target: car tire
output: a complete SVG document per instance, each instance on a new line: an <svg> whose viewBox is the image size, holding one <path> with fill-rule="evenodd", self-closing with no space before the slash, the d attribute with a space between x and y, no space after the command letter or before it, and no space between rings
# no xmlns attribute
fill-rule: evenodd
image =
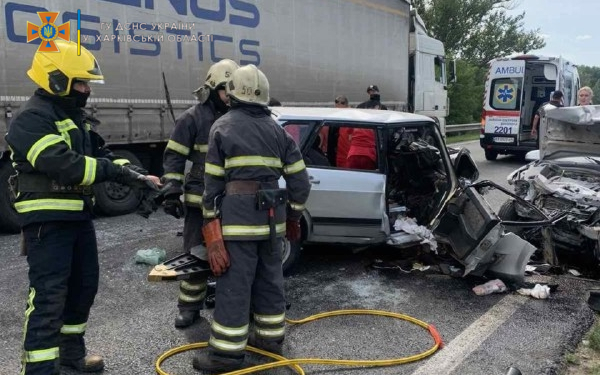
<svg viewBox="0 0 600 375"><path fill-rule="evenodd" d="M18 233L20 230L20 223L18 215L14 208L11 198L11 193L9 189L8 181L9 177L15 173L14 169L9 161L5 160L0 162L0 213L1 211L0 220L0 229L5 232L12 233Z"/></svg>
<svg viewBox="0 0 600 375"><path fill-rule="evenodd" d="M493 161L497 159L498 153L497 151L487 150L485 150L485 156L486 160Z"/></svg>
<svg viewBox="0 0 600 375"><path fill-rule="evenodd" d="M514 199L509 199L503 203L498 212L498 216L501 220L510 221L520 221L521 219L518 214L516 210L516 203ZM523 231L523 227L516 227L506 226L505 228L507 232L511 232L518 235Z"/></svg>
<svg viewBox="0 0 600 375"><path fill-rule="evenodd" d="M117 216L127 214L135 211L139 204L141 197L136 191L128 186L112 181L108 181L103 183L94 185L95 205L95 209L100 213L109 216ZM141 162L132 152L125 150L117 150L112 153L118 156L127 159L134 165L142 166Z"/></svg>
<svg viewBox="0 0 600 375"><path fill-rule="evenodd" d="M286 238L284 236L282 243L282 264L283 272L285 276L289 275L298 261L299 260L302 246L301 245L301 241L297 241L291 242Z"/></svg>

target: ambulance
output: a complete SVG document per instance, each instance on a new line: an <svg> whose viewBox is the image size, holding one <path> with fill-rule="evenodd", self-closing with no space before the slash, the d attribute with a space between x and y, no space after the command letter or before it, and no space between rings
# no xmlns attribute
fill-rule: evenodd
<svg viewBox="0 0 600 375"><path fill-rule="evenodd" d="M485 151L486 160L495 160L499 154L512 154L522 157L529 151L538 149L538 141L531 133L533 119L540 106L550 101L551 94L556 90L560 90L564 93L563 106L576 106L577 92L580 86L580 81L576 65L560 57L551 57L532 55L520 55L518 56L497 58L490 61L485 87L481 124L480 145Z"/></svg>

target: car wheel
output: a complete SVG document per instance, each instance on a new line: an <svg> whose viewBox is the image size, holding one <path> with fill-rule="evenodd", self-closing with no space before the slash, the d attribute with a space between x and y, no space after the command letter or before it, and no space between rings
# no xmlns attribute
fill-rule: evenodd
<svg viewBox="0 0 600 375"><path fill-rule="evenodd" d="M282 243L282 266L284 275L289 275L294 266L300 258L301 246L301 241L290 242L287 238L284 237Z"/></svg>
<svg viewBox="0 0 600 375"><path fill-rule="evenodd" d="M516 210L516 203L514 199L509 199L502 204L498 213L499 218L504 221L519 221L521 220ZM505 228L507 232L511 232L519 235L523 231L523 227L516 227L506 226Z"/></svg>
<svg viewBox="0 0 600 375"><path fill-rule="evenodd" d="M15 173L15 172L10 162L3 160L0 166L0 211L3 215L0 215L0 228L5 231L11 233L18 233L20 230L20 223L18 215L14 208L11 198L11 193L9 189L8 181L9 177Z"/></svg>
<svg viewBox="0 0 600 375"><path fill-rule="evenodd" d="M490 150L485 150L485 156L486 160L492 161L497 159L498 153L498 152Z"/></svg>
<svg viewBox="0 0 600 375"><path fill-rule="evenodd" d="M112 181L108 181L103 183L94 185L94 191L96 203L95 208L101 213L108 216L116 216L130 213L136 210L140 202L141 197L136 191L128 186ZM127 159L134 165L142 166L141 162L132 152L125 150L115 150L114 154Z"/></svg>

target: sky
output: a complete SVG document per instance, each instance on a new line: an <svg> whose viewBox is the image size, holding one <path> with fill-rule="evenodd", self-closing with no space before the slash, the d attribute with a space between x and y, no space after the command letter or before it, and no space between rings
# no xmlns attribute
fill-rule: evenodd
<svg viewBox="0 0 600 375"><path fill-rule="evenodd" d="M563 56L577 65L583 65L600 67L600 0L514 0L515 8L508 13L512 15L520 14L525 10L524 27L527 31L537 29L546 42L546 47L540 50L532 51L534 53L551 56Z"/></svg>

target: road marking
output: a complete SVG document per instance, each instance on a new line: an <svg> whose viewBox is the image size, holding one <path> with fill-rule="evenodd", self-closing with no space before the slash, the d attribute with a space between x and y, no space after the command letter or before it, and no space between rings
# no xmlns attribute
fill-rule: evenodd
<svg viewBox="0 0 600 375"><path fill-rule="evenodd" d="M422 366L410 375L450 374L495 331L520 307L526 303L528 299L520 295L511 295L505 297L469 326L460 334L432 357Z"/></svg>

